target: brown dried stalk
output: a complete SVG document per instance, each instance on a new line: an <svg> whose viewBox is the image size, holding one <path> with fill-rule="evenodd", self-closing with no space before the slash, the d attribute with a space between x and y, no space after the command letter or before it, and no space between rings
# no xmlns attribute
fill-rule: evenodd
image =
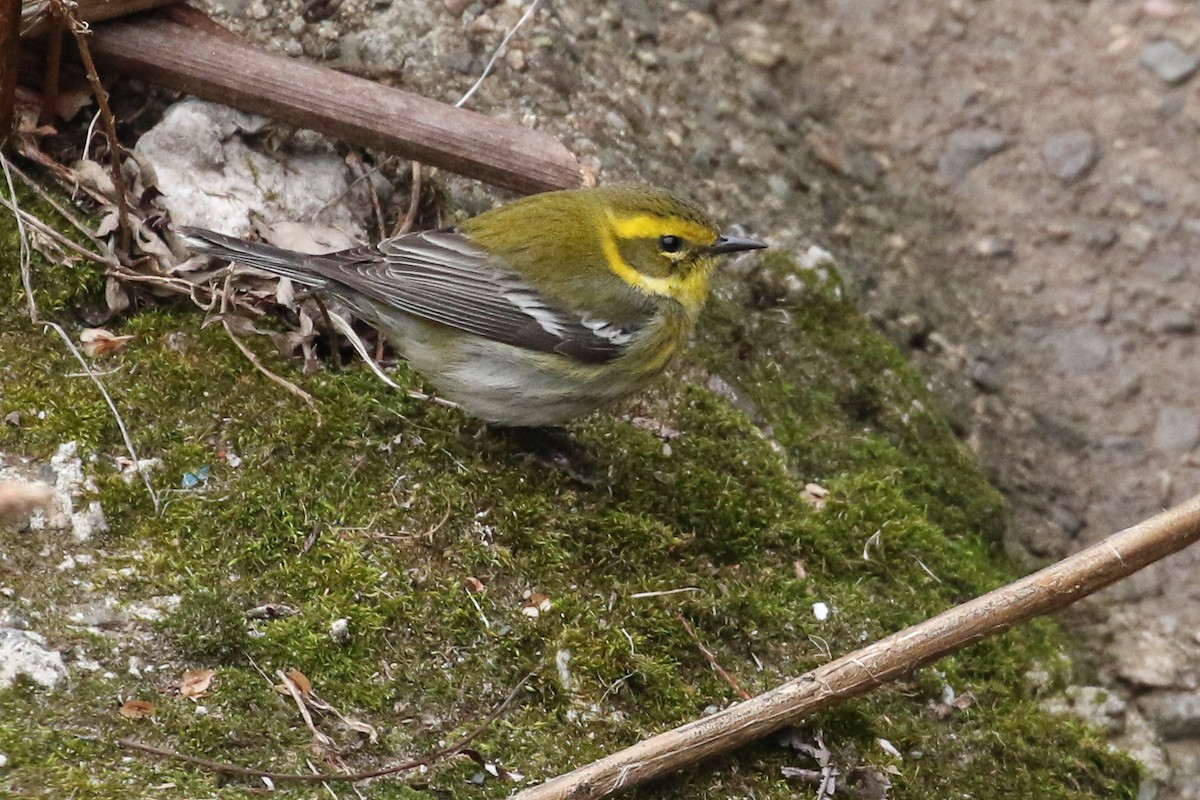
<svg viewBox="0 0 1200 800"><path fill-rule="evenodd" d="M358 782L374 778L393 775L432 764L463 752L499 718L517 698L524 687L537 673L530 673L521 680L507 697L470 732L455 742L430 754L382 769L349 774L326 773L322 774L270 772L188 755L146 744L131 738L119 739L117 744L122 747L196 765L215 772L252 778L264 778L277 782L321 783L326 782Z"/></svg>
<svg viewBox="0 0 1200 800"><path fill-rule="evenodd" d="M119 143L116 132L116 124L108 100L108 94L101 82L93 61L87 39L91 32L86 22L81 21L76 13L75 4L65 0L53 0L54 12L65 20L75 40L91 88L99 106L108 144L118 217L118 253L128 253L130 240L129 211Z"/></svg>

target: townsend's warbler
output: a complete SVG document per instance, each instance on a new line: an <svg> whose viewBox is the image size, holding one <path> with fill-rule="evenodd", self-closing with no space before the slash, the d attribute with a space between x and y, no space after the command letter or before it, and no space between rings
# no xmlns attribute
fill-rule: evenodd
<svg viewBox="0 0 1200 800"><path fill-rule="evenodd" d="M518 426L553 426L642 389L665 369L685 342L707 298L710 274L719 255L766 247L754 239L721 235L710 217L696 206L655 188L609 187L551 192L527 197L474 217L453 228L407 234L372 245L324 255L308 255L193 228L180 229L192 250L264 270L335 296L388 337L406 359L448 399L487 422Z"/></svg>

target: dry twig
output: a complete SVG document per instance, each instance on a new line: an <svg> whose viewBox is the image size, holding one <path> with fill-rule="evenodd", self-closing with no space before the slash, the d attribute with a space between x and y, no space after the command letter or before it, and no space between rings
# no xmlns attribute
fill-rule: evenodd
<svg viewBox="0 0 1200 800"><path fill-rule="evenodd" d="M119 252L124 253L128 251L130 239L129 212L125 180L122 166L121 149L117 136L115 119L108 102L108 93L104 88L95 67L86 37L91 33L87 23L80 20L76 12L76 5L70 0L53 0L54 12L65 21L75 40L90 85L99 107L99 112L104 125L108 145L118 218L118 230Z"/></svg>
<svg viewBox="0 0 1200 800"><path fill-rule="evenodd" d="M63 329L54 322L40 319L32 286L31 267L31 251L25 224L25 219L19 208L9 160L0 152L0 166L4 174L12 207L19 212L15 215L20 245L20 273L31 323L54 330L81 365L100 393L108 406L123 438L127 450L149 494L156 514L160 512L160 504L143 463L138 457L124 420L103 384Z"/></svg>
<svg viewBox="0 0 1200 800"><path fill-rule="evenodd" d="M250 768L184 754L169 749L152 746L130 738L119 739L117 744L122 747L196 765L218 773L283 782L317 783L326 782L358 782L374 778L389 776L432 764L453 756L467 749L468 745L481 735L505 712L536 673L529 673L514 688L510 694L471 731L455 742L431 754L382 769L348 774L280 773Z"/></svg>
<svg viewBox="0 0 1200 800"><path fill-rule="evenodd" d="M711 668L744 700L749 700L752 696L742 688L738 682L719 664L714 653L704 645L693 627L681 612L675 615L687 632L695 642L702 653L708 661Z"/></svg>
<svg viewBox="0 0 1200 800"><path fill-rule="evenodd" d="M231 293L232 270L227 273L224 290L220 294L221 323L228 336L238 349L257 370L270 380L283 388L310 406L317 415L318 425L323 425L323 420L313 397L295 384L266 367L258 357L235 334L229 321L228 315Z"/></svg>

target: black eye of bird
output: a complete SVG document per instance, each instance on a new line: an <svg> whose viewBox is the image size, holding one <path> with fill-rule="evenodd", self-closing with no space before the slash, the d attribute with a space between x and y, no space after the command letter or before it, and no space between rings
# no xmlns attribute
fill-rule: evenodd
<svg viewBox="0 0 1200 800"><path fill-rule="evenodd" d="M665 235L659 238L658 243L661 250L666 253L675 253L680 251L683 245L683 241L680 237L672 235Z"/></svg>

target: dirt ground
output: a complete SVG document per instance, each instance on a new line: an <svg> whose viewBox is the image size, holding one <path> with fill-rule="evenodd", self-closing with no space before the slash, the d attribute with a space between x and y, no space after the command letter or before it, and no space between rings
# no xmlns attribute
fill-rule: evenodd
<svg viewBox="0 0 1200 800"><path fill-rule="evenodd" d="M835 0L810 5L806 40L820 55L804 68L835 94L836 121L844 135L859 137L889 163L889 181L934 184L951 206L960 229L947 246L958 256L944 273L921 274L915 282L973 283L980 291L973 307L935 308L913 321L920 299L905 295L873 301L881 316L924 329L946 327L951 346L936 338L923 355L976 387L968 434L1016 507L1011 550L1034 564L1072 551L1200 491L1200 415L1196 406L1198 269L1195 250L1200 241L1200 105L1194 73L1200 46L1200 4L1168 1L1070 3L1022 0L1005 3L954 2L933 5ZM1159 797L1200 798L1200 591L1194 583L1200 551L1193 548L1108 591L1100 603L1070 619L1082 629L1100 681L1120 698L1111 729L1120 730L1132 704L1148 718L1167 759L1156 770L1169 780Z"/></svg>

